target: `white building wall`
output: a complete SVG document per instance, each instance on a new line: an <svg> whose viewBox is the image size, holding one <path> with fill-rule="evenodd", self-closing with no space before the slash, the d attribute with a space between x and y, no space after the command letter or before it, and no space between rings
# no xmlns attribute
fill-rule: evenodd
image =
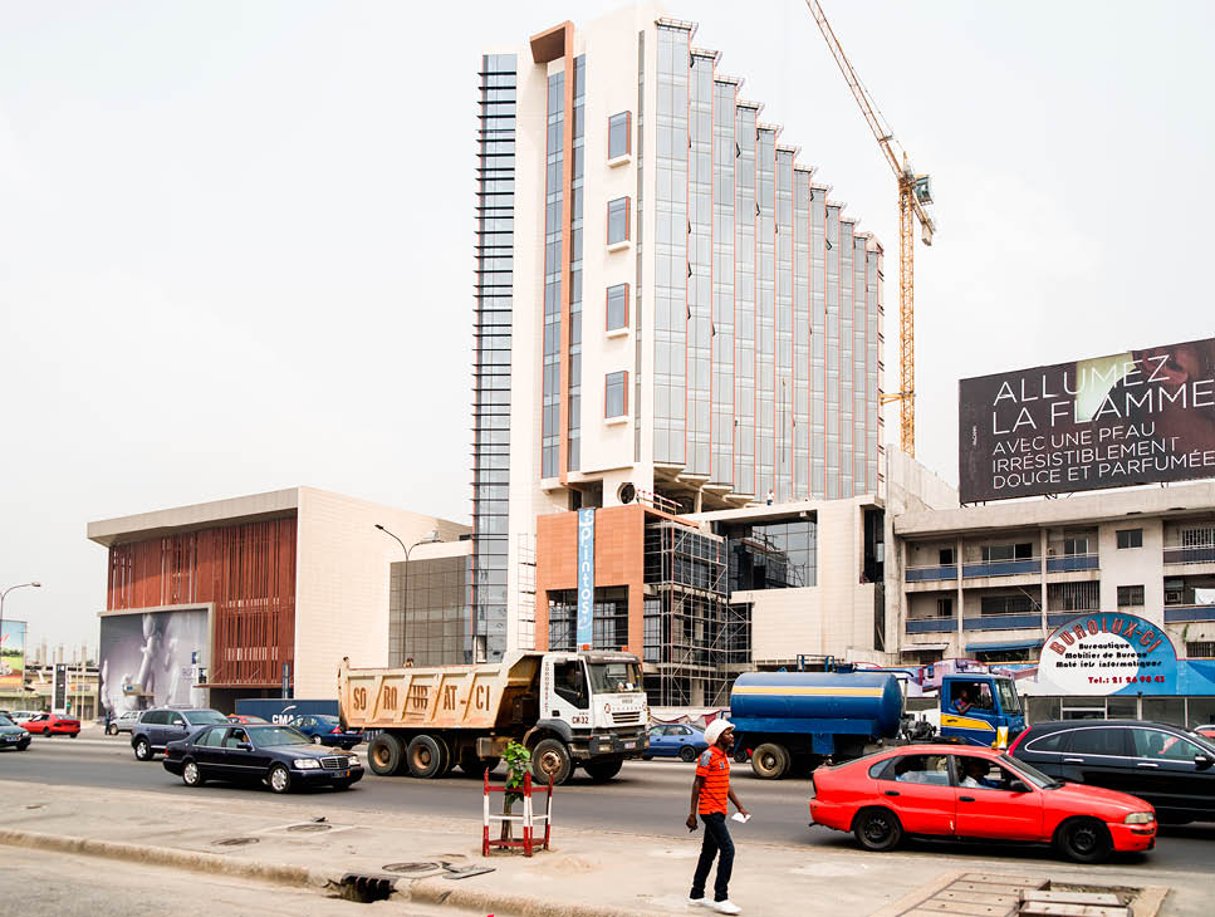
<svg viewBox="0 0 1215 917"><path fill-rule="evenodd" d="M436 529L443 540L456 540L468 527L430 516L387 507L330 492L299 487L298 508L294 696L330 699L336 696L336 676L342 658L347 655L354 666L384 666L388 661L390 563L404 558L401 546L374 526L379 522L410 547Z"/></svg>

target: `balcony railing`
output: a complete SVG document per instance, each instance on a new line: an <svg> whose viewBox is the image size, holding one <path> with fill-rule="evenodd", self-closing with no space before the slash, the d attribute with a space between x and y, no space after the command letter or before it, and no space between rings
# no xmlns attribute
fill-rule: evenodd
<svg viewBox="0 0 1215 917"><path fill-rule="evenodd" d="M972 563L963 564L963 578L969 578L1018 575L1039 573L1041 568L1041 561L1040 556L1026 559Z"/></svg>
<svg viewBox="0 0 1215 917"><path fill-rule="evenodd" d="M905 571L905 582L923 582L927 581L956 580L958 568L956 564L930 566L908 567Z"/></svg>
<svg viewBox="0 0 1215 917"><path fill-rule="evenodd" d="M1165 606L1164 611L1164 620L1166 624L1174 624L1207 621L1215 621L1215 605L1187 605L1185 606Z"/></svg>
<svg viewBox="0 0 1215 917"><path fill-rule="evenodd" d="M951 617L908 619L905 623L905 630L907 634L926 633L950 633L956 631L957 626L956 619Z"/></svg>
<svg viewBox="0 0 1215 917"><path fill-rule="evenodd" d="M1057 627L1074 618L1086 615L1095 614L1100 610L1096 608L1089 609L1079 609L1067 611L1049 611L1047 617L1048 626L1053 627Z"/></svg>
<svg viewBox="0 0 1215 917"><path fill-rule="evenodd" d="M994 615L987 615L964 618L963 623L964 630L1004 630L1027 629L1041 629L1041 615L1037 612L1029 613Z"/></svg>
<svg viewBox="0 0 1215 917"><path fill-rule="evenodd" d="M1201 544L1197 545L1164 547L1163 553L1163 564L1190 564L1215 562L1215 544Z"/></svg>
<svg viewBox="0 0 1215 917"><path fill-rule="evenodd" d="M1098 554L1076 554L1060 556L1049 557L1047 561L1047 572L1068 572L1099 569Z"/></svg>

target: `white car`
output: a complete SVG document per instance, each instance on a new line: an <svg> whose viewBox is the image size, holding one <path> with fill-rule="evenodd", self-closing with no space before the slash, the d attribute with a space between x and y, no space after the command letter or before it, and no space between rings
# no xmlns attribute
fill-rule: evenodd
<svg viewBox="0 0 1215 917"><path fill-rule="evenodd" d="M35 716L39 715L39 711L13 711L9 716L14 723L19 724L32 718Z"/></svg>
<svg viewBox="0 0 1215 917"><path fill-rule="evenodd" d="M143 711L135 710L131 711L125 711L109 723L106 730L107 734L112 735L117 735L121 733L132 733L135 725L140 721Z"/></svg>

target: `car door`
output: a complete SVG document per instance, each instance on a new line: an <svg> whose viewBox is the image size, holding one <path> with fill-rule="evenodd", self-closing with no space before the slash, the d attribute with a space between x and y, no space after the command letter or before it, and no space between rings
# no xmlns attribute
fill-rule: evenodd
<svg viewBox="0 0 1215 917"><path fill-rule="evenodd" d="M1134 794L1134 787L1139 785L1140 777L1130 758L1130 731L1127 727L1105 725L1096 720L1087 725L1079 725L1067 731L1061 762L1063 779L1079 782Z"/></svg>
<svg viewBox="0 0 1215 917"><path fill-rule="evenodd" d="M956 793L951 781L947 756L942 754L913 754L897 756L872 774L878 795L873 801L886 805L897 814L907 833L939 836L951 836L955 834Z"/></svg>
<svg viewBox="0 0 1215 917"><path fill-rule="evenodd" d="M1215 812L1215 757L1206 749L1176 733L1145 725L1130 728L1133 763L1138 780L1136 788L1125 790L1148 801L1166 818L1172 813L1175 818L1208 820Z"/></svg>
<svg viewBox="0 0 1215 917"><path fill-rule="evenodd" d="M952 756L953 774L957 804L956 832L959 836L1020 841L1041 840L1044 808L1041 792L1023 782L1014 772L984 756L957 754ZM966 779L966 774L978 774L981 767L981 775Z"/></svg>
<svg viewBox="0 0 1215 917"><path fill-rule="evenodd" d="M163 748L168 742L186 738L189 734L189 728L186 718L179 711L169 711L165 723L160 739L155 744Z"/></svg>
<svg viewBox="0 0 1215 917"><path fill-rule="evenodd" d="M24 725L29 732L42 734L46 732L49 715L45 714L38 714L26 721Z"/></svg>
<svg viewBox="0 0 1215 917"><path fill-rule="evenodd" d="M219 747L225 733L225 727L211 727L199 731L193 738L193 742L188 746L187 753L193 757L204 777L221 779L225 776L222 758L219 752Z"/></svg>

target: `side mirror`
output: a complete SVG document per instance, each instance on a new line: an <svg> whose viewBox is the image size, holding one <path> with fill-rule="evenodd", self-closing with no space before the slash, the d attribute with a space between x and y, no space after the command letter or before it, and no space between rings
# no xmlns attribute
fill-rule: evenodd
<svg viewBox="0 0 1215 917"><path fill-rule="evenodd" d="M1210 769L1215 762L1215 759L1206 754L1199 753L1194 756L1194 764L1198 770L1205 770Z"/></svg>
<svg viewBox="0 0 1215 917"><path fill-rule="evenodd" d="M253 751L253 746L249 743L241 743L238 745L238 749L244 751Z"/></svg>
<svg viewBox="0 0 1215 917"><path fill-rule="evenodd" d="M1021 794L1030 792L1029 787L1023 782L1019 780L1014 780L1009 783L1008 788L1009 791L1015 793L1021 793Z"/></svg>

